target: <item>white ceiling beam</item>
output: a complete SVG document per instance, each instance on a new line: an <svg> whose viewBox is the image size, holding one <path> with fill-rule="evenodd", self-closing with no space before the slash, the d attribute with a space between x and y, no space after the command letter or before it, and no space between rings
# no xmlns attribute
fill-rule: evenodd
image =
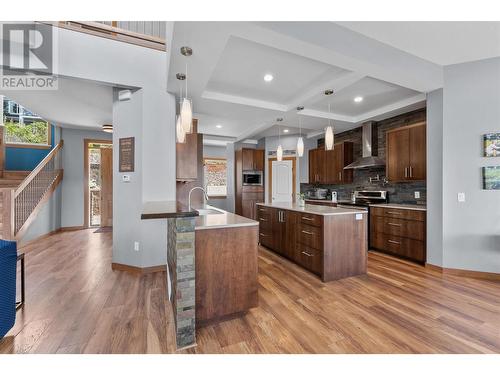
<svg viewBox="0 0 500 375"><path fill-rule="evenodd" d="M354 117L350 116L342 115L331 112L327 112L310 109L305 108L305 109L300 112L301 115L319 118L329 119L334 120L352 123L356 122Z"/></svg>
<svg viewBox="0 0 500 375"><path fill-rule="evenodd" d="M231 95L213 91L207 91L207 90L202 93L201 98L220 101L249 106L278 111L283 112L287 111L287 106L272 102L265 101L256 99L233 95Z"/></svg>
<svg viewBox="0 0 500 375"><path fill-rule="evenodd" d="M317 85L304 93L300 93L292 99L290 103L287 104L288 110L292 110L301 105L303 106L311 102L311 100L315 98L319 98L324 95L324 91L331 88L336 93L347 87L348 87L359 81L365 77L365 75L360 73L354 72L349 72L339 77L334 78Z"/></svg>
<svg viewBox="0 0 500 375"><path fill-rule="evenodd" d="M410 106L421 102L426 101L426 94L422 93L406 99L396 102L369 112L367 112L358 116L354 117L352 122L359 123L367 121L375 118L378 116L385 115L390 112L398 110L402 108Z"/></svg>

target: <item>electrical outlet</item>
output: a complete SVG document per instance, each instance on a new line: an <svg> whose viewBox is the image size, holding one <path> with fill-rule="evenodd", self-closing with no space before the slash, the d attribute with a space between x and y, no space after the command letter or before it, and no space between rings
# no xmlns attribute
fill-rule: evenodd
<svg viewBox="0 0 500 375"><path fill-rule="evenodd" d="M463 192L461 192L457 194L457 198L458 202L462 203L465 202L466 198L465 197L465 193Z"/></svg>
<svg viewBox="0 0 500 375"><path fill-rule="evenodd" d="M414 194L415 199L420 199L420 192L419 191L415 191Z"/></svg>
<svg viewBox="0 0 500 375"><path fill-rule="evenodd" d="M140 247L139 242L135 241L137 242L134 242L134 249L135 251L139 251L140 249Z"/></svg>

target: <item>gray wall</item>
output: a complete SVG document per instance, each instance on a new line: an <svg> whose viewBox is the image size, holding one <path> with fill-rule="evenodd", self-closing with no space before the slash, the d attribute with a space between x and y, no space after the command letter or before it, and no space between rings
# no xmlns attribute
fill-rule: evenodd
<svg viewBox="0 0 500 375"><path fill-rule="evenodd" d="M64 227L84 226L84 139L111 140L111 135L101 131L91 131L65 128L61 130L61 137L64 141L63 152L62 150L64 174L62 186L61 226Z"/></svg>
<svg viewBox="0 0 500 375"><path fill-rule="evenodd" d="M443 266L443 163L443 90L440 89L427 94L427 126L426 130L427 138L427 262L434 265Z"/></svg>
<svg viewBox="0 0 500 375"><path fill-rule="evenodd" d="M481 61L449 66L444 68L443 111L444 115L443 138L443 247L444 251L443 262L446 268L465 269L500 273L500 191L490 191L482 190L482 174L481 167L491 165L500 166L500 158L483 158L482 153L482 135L489 132L500 132L500 57ZM466 203L457 203L457 192L466 192Z"/></svg>

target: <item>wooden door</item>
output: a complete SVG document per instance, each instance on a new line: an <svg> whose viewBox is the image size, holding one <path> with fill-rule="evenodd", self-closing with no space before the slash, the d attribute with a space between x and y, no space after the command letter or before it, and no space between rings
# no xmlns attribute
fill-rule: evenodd
<svg viewBox="0 0 500 375"><path fill-rule="evenodd" d="M290 211L285 211L284 238L283 240L284 244L284 254L290 259L296 259L296 242L298 215L300 215L296 212Z"/></svg>
<svg viewBox="0 0 500 375"><path fill-rule="evenodd" d="M386 167L388 180L393 181L404 181L409 178L410 152L409 148L410 140L410 133L409 129L400 129L402 130L388 131L386 140L387 146Z"/></svg>
<svg viewBox="0 0 500 375"><path fill-rule="evenodd" d="M113 225L113 171L112 152L112 148L108 147L109 148L101 148L101 227L109 227Z"/></svg>
<svg viewBox="0 0 500 375"><path fill-rule="evenodd" d="M409 165L410 169L409 174L410 179L415 180L426 180L426 128L425 124L409 128L410 133L409 137L410 147L410 152L409 156L410 160Z"/></svg>
<svg viewBox="0 0 500 375"><path fill-rule="evenodd" d="M318 160L317 156L318 156L316 148L311 150L309 150L309 183L312 184L317 182L317 173L318 169L317 168Z"/></svg>
<svg viewBox="0 0 500 375"><path fill-rule="evenodd" d="M325 182L331 184L335 184L339 182L338 180L337 165L337 155L338 153L337 148L336 146L334 150L325 151L325 176L326 174Z"/></svg>
<svg viewBox="0 0 500 375"><path fill-rule="evenodd" d="M286 223L284 219L285 219L286 213L284 210L277 209L273 211L272 225L273 247L274 250L281 255L286 255L285 246L285 240L286 232L285 227Z"/></svg>
<svg viewBox="0 0 500 375"><path fill-rule="evenodd" d="M245 199L243 200L242 201L242 216L252 219L254 219L255 216L254 211L254 201L251 199Z"/></svg>
<svg viewBox="0 0 500 375"><path fill-rule="evenodd" d="M242 149L242 167L243 171L254 170L254 150L252 149L244 149L246 148Z"/></svg>
<svg viewBox="0 0 500 375"><path fill-rule="evenodd" d="M323 184L327 182L326 169L326 153L324 149L318 149L317 152L317 167L318 183L322 183Z"/></svg>
<svg viewBox="0 0 500 375"><path fill-rule="evenodd" d="M253 157L254 170L259 171L264 171L264 150L259 150L254 150Z"/></svg>

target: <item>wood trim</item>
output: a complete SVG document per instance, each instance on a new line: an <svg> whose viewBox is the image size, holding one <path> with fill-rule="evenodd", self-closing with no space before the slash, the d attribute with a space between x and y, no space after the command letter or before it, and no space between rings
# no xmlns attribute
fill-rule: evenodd
<svg viewBox="0 0 500 375"><path fill-rule="evenodd" d="M58 230L61 232L68 232L73 231L89 229L82 226L72 226L70 227L62 227Z"/></svg>
<svg viewBox="0 0 500 375"><path fill-rule="evenodd" d="M57 22L41 22L52 26L66 29L91 35L140 46L155 49L161 51L166 51L166 41L160 38L144 34L137 33L116 27L111 26L95 22L63 21Z"/></svg>
<svg viewBox="0 0 500 375"><path fill-rule="evenodd" d="M38 165L22 182L17 188L15 192L15 198L19 195L38 174L45 166L48 162L54 158L62 147L65 141L61 140L58 145L53 148L49 153Z"/></svg>
<svg viewBox="0 0 500 375"><path fill-rule="evenodd" d="M60 170L58 175L48 190L46 191L34 210L31 213L27 219L19 230L15 235L16 240L19 240L24 234L38 214L42 207L45 202L47 202L50 197L54 192L63 179L63 170Z"/></svg>
<svg viewBox="0 0 500 375"><path fill-rule="evenodd" d="M444 268L440 266L433 265L429 263L426 263L425 266L427 268L446 275L465 277L494 281L500 281L500 273L494 273L478 271L458 269L448 268Z"/></svg>
<svg viewBox="0 0 500 375"><path fill-rule="evenodd" d="M387 132L384 133L391 133L408 129L419 126L426 125L426 121L421 121L409 125L405 125L391 129L385 131Z"/></svg>
<svg viewBox="0 0 500 375"><path fill-rule="evenodd" d="M88 176L89 172L88 167L88 146L90 143L111 144L112 146L112 140L85 139L84 140L84 146L83 150L84 158L84 176L83 181L84 203L84 221L83 228L90 228L89 221L89 193L88 184L89 186Z"/></svg>
<svg viewBox="0 0 500 375"><path fill-rule="evenodd" d="M25 242L21 242L20 247L19 245L18 250L21 250L37 242L47 238L57 233L61 232L61 229L59 228L42 235L30 240ZM27 253L29 251L23 251L23 253Z"/></svg>
<svg viewBox="0 0 500 375"><path fill-rule="evenodd" d="M147 267L142 268L142 267L133 266L124 264L116 263L112 263L111 266L112 270L123 271L129 272L137 274L148 274L158 272L166 272L167 270L167 265L162 265Z"/></svg>
<svg viewBox="0 0 500 375"><path fill-rule="evenodd" d="M10 240L14 239L14 230L15 226L14 221L14 188L0 188L0 192L2 201L2 207L1 211L2 219L1 237L5 240Z"/></svg>
<svg viewBox="0 0 500 375"><path fill-rule="evenodd" d="M297 158L295 157L283 157L282 161L283 160L291 160L292 162L292 167L293 189L293 198L292 202L296 202L296 187L297 183L296 176L296 166ZM272 202L272 161L277 161L277 158L273 157L268 159L268 192L269 192L268 196L269 202Z"/></svg>

